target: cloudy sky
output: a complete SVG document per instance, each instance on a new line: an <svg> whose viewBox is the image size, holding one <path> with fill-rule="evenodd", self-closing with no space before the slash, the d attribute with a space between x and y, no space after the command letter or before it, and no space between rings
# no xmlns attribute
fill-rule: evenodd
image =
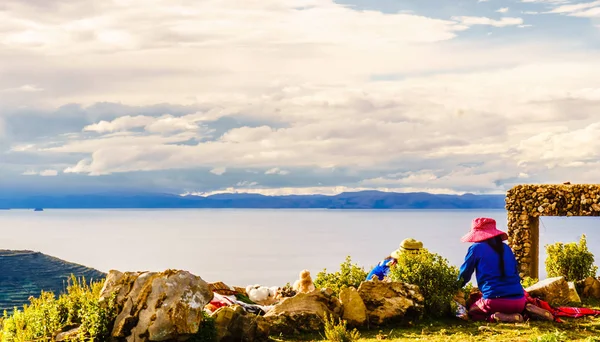
<svg viewBox="0 0 600 342"><path fill-rule="evenodd" d="M329 193L360 189L454 193L501 193L515 184L527 182L597 182L600 163L600 1L538 0L110 0L3 0L0 5L0 190L27 192L161 191L175 193L208 193L224 191L250 191L271 194L298 193Z"/></svg>

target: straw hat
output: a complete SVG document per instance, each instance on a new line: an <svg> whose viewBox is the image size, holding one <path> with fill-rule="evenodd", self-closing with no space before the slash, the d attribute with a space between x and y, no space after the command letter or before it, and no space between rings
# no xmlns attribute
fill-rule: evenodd
<svg viewBox="0 0 600 342"><path fill-rule="evenodd" d="M470 232L463 236L461 239L462 242L480 242L500 235L503 241L509 239L506 233L496 228L496 221L491 218L477 218L473 219Z"/></svg>
<svg viewBox="0 0 600 342"><path fill-rule="evenodd" d="M423 248L423 243L420 241L416 240L412 238L408 238L403 240L400 244L399 249L396 250L391 253L390 252L390 256L396 259L398 259L400 255L401 254L406 251L417 251Z"/></svg>

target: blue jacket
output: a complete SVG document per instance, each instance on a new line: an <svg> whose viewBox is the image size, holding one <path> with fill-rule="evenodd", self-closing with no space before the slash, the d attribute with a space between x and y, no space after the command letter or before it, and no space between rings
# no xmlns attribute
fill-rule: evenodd
<svg viewBox="0 0 600 342"><path fill-rule="evenodd" d="M376 274L379 279L379 280L383 280L383 278L389 274L390 267L387 265L393 260L391 259L385 259L387 260L383 260L371 270L366 279L367 280L371 280L372 276Z"/></svg>
<svg viewBox="0 0 600 342"><path fill-rule="evenodd" d="M490 245L484 242L479 242L470 246L464 262L460 269L459 280L463 286L470 281L473 272L476 272L477 285L482 294L484 299L503 298L520 298L524 296L524 290L520 282L516 259L510 247L503 243L504 251L503 255L505 272L505 277L501 278L501 273L499 267L499 256Z"/></svg>

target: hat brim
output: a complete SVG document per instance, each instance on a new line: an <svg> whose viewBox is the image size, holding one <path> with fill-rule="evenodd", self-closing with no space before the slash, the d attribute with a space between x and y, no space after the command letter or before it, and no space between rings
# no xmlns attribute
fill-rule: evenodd
<svg viewBox="0 0 600 342"><path fill-rule="evenodd" d="M492 230L473 230L468 233L461 238L461 242L480 242L501 235L503 240L508 240L508 235L504 232L497 229Z"/></svg>
<svg viewBox="0 0 600 342"><path fill-rule="evenodd" d="M394 250L394 251L390 253L390 256L395 259L399 259L402 252L399 248L398 250Z"/></svg>

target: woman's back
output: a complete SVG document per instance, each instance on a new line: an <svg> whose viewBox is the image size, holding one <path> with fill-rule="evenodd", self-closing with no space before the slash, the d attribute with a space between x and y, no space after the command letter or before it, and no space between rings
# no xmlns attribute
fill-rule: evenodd
<svg viewBox="0 0 600 342"><path fill-rule="evenodd" d="M524 293L523 288L521 284L515 257L510 247L502 242L503 251L502 256L503 258L504 276L500 267L500 255L487 242L479 242L472 245L469 249L469 254L473 253L475 264L475 270L478 286L484 298L515 297L522 297Z"/></svg>

